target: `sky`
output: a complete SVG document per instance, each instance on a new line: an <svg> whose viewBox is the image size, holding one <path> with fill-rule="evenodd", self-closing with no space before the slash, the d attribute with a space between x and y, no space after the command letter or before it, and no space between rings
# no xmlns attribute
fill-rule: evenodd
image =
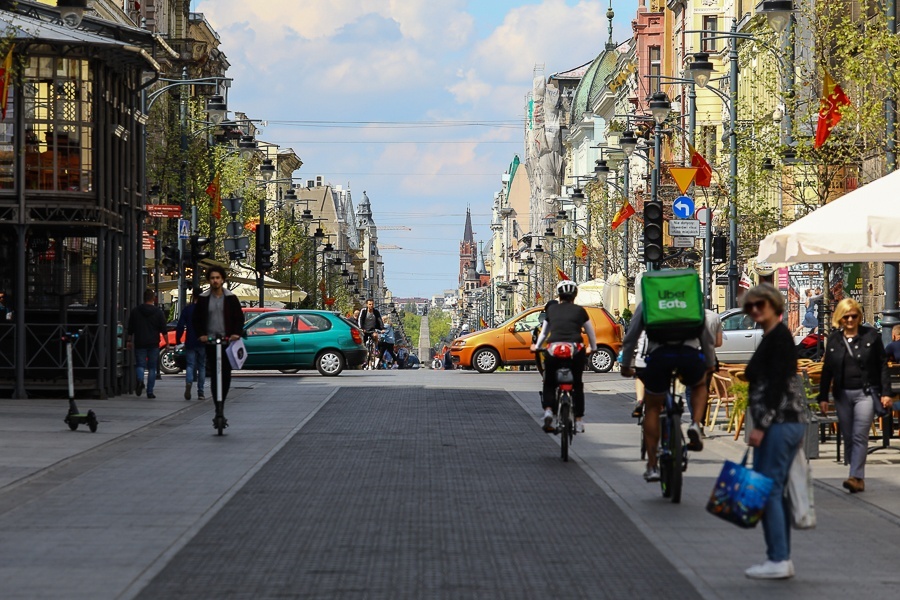
<svg viewBox="0 0 900 600"><path fill-rule="evenodd" d="M293 149L305 164L294 175L304 181L321 175L325 181L350 189L356 206L367 192L381 243L401 249L383 249L387 285L395 297L428 297L458 286L459 252L467 207L471 209L476 240L489 242L491 207L503 173L517 154L524 159L524 108L536 65L543 65L545 76L590 62L601 52L608 36L606 13L610 2L559 0L252 0L192 0L192 12L202 12L221 38L221 48L231 65L226 75L234 79L229 95L229 108L268 122L258 139ZM617 43L629 38L638 0L614 0L614 38Z"/></svg>

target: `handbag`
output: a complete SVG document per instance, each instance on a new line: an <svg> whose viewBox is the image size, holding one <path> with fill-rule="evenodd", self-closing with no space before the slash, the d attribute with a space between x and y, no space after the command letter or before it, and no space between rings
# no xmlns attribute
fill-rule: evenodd
<svg viewBox="0 0 900 600"><path fill-rule="evenodd" d="M811 529L816 527L816 516L814 504L811 470L803 448L801 446L794 458L789 470L786 491L791 511L792 525L795 529Z"/></svg>
<svg viewBox="0 0 900 600"><path fill-rule="evenodd" d="M869 387L868 383L866 383L863 389L864 393L870 398L873 404L874 412L875 416L881 418L888 416L888 409L884 407L881 401L880 395ZM842 338L851 356L854 356L853 352L846 337L842 335ZM861 372L865 375L867 375L866 371L861 362L858 356L855 356Z"/></svg>
<svg viewBox="0 0 900 600"><path fill-rule="evenodd" d="M241 369L247 357L246 349L242 338L232 342L224 349L232 368L237 370Z"/></svg>
<svg viewBox="0 0 900 600"><path fill-rule="evenodd" d="M743 528L753 528L760 520L774 484L772 479L760 473L747 468L746 464L750 449L748 448L741 463L726 461L712 491L706 510L716 516Z"/></svg>

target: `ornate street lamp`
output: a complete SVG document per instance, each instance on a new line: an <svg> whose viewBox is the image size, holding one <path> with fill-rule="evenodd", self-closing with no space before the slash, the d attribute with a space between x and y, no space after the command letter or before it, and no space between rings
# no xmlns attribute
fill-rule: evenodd
<svg viewBox="0 0 900 600"><path fill-rule="evenodd" d="M658 91L653 94L649 103L649 108L652 115L657 124L661 125L669 115L671 111L671 103L667 95L663 91Z"/></svg>
<svg viewBox="0 0 900 600"><path fill-rule="evenodd" d="M696 85L701 88L706 88L709 80L712 75L714 67L712 62L709 59L709 54L705 52L698 52L693 55L693 58L688 68L689 74Z"/></svg>

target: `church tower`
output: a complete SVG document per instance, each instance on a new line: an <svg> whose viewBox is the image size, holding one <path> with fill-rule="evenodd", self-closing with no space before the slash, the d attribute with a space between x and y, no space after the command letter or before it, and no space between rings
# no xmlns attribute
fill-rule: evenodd
<svg viewBox="0 0 900 600"><path fill-rule="evenodd" d="M467 207L464 235L460 245L460 260L459 283L459 288L463 290L468 289L471 285L467 286L467 282L470 278L470 271L475 272L477 262L478 254L477 246L474 239L474 234L472 226L470 209Z"/></svg>

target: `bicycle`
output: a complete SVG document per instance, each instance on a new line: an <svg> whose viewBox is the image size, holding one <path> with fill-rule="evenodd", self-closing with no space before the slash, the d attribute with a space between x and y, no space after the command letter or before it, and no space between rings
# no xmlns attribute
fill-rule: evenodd
<svg viewBox="0 0 900 600"><path fill-rule="evenodd" d="M671 385L660 416L660 443L658 453L658 459L660 474L660 482L663 498L670 498L673 503L680 503L683 484L683 473L687 470L688 462L688 454L681 425L681 421L684 410L684 400L682 395L676 393L676 379L673 372L671 379Z"/></svg>
<svg viewBox="0 0 900 600"><path fill-rule="evenodd" d="M379 332L375 330L371 332L366 332L366 344L367 356L364 368L366 370L374 370L377 366L379 357L378 350Z"/></svg>
<svg viewBox="0 0 900 600"><path fill-rule="evenodd" d="M571 362L575 355L583 349L583 345L569 342L555 342L548 345L546 349L539 351L547 353L557 359L568 361L569 365L557 368L556 373L557 391L557 423L556 434L561 435L561 457L564 462L568 462L570 444L573 443L576 433L575 426L574 403L572 395L574 387L574 379Z"/></svg>

